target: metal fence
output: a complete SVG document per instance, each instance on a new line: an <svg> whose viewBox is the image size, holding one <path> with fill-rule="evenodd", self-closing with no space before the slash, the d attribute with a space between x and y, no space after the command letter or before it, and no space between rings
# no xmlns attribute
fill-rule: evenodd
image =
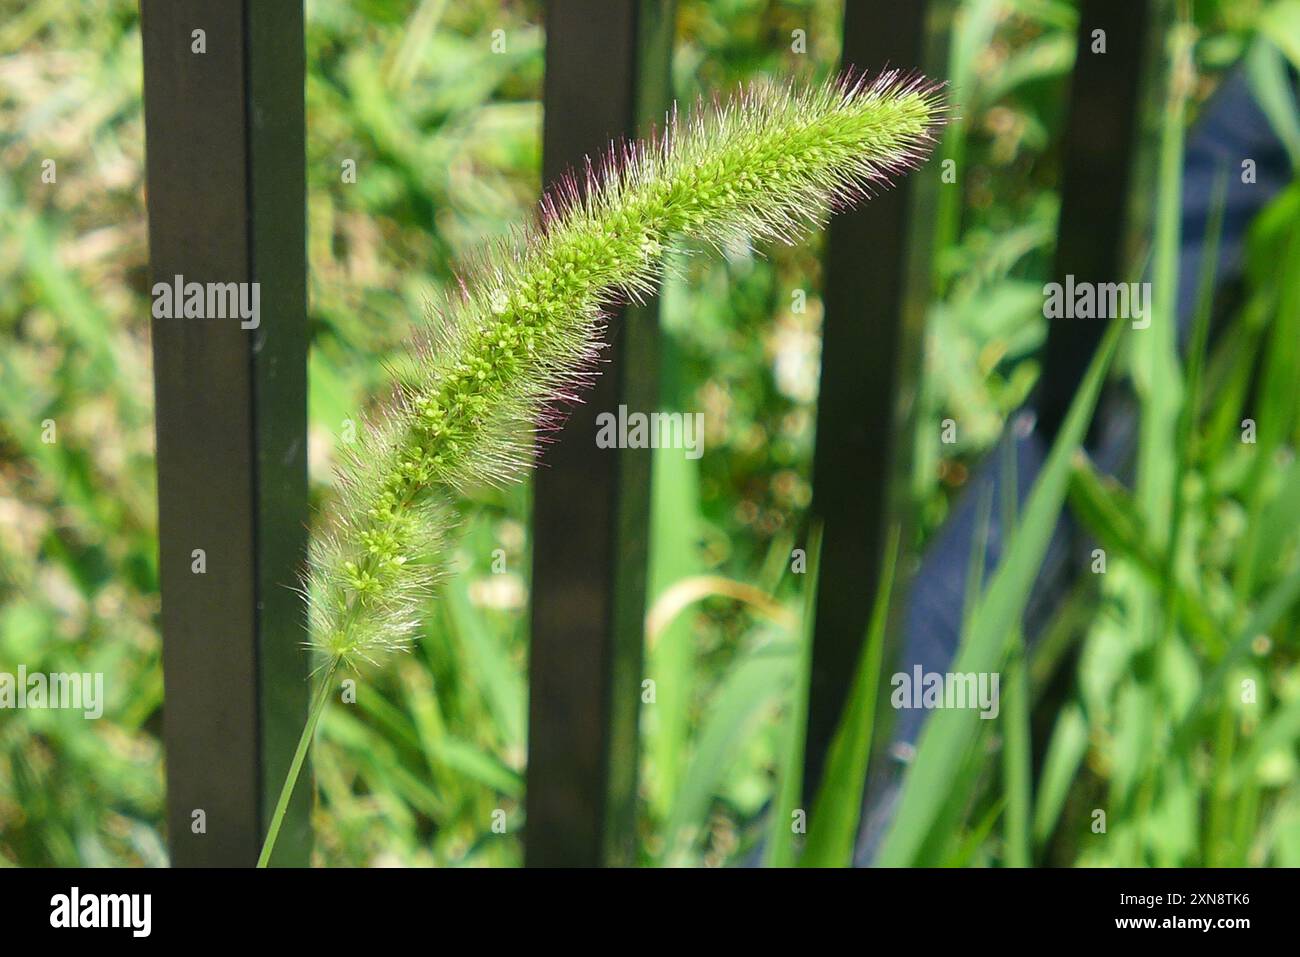
<svg viewBox="0 0 1300 957"><path fill-rule="evenodd" d="M292 590L307 549L305 151L303 11L296 2L142 0L151 282L259 282L264 320L252 331L233 323L153 323L157 427L168 814L172 861L179 866L252 865L307 710L309 666L302 611ZM529 730L525 846L528 865L595 865L632 862L650 486L649 452L602 450L566 434L590 435L600 409L654 407L658 315L652 306L628 308L612 324L604 373L558 437L534 483ZM831 224L826 247L823 350L811 510L825 528L813 650L806 752L806 787L815 787L860 652L889 524L901 509L930 269L924 231L941 170L930 168ZM1056 275L1103 279L1119 273L1142 55L1149 40L1147 0L1083 0L1068 114ZM554 0L546 5L544 180L661 116L668 103L674 12L673 0ZM846 0L844 66L923 68L940 77L951 1ZM1074 392L1101 325L1056 323L1049 332L1037 409L1049 431ZM310 847L309 788L300 786L278 842L275 863L306 864ZM1110 38L1107 55L1092 54L1094 30ZM205 55L191 55L195 29L204 31ZM191 573L200 549L207 573Z"/></svg>

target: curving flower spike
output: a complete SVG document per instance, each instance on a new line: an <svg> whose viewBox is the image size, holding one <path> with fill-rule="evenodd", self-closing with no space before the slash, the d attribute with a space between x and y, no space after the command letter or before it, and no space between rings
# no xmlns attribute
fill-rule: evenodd
<svg viewBox="0 0 1300 957"><path fill-rule="evenodd" d="M625 299L642 300L654 293L662 274L666 248L675 237L720 248L734 241L769 240L792 243L822 221L828 209L856 205L926 158L947 111L938 85L918 75L889 71L874 77L848 75L831 84L800 87L758 82L679 121L674 108L661 134L640 142L612 146L604 160L567 175L543 197L536 226L490 248L458 283L459 291L421 332L395 376L394 396L383 413L369 422L339 468L339 494L327 531L313 545L306 585L312 643L335 664L368 661L407 647L418 625L418 606L445 568L445 542L455 494L480 483L500 484L519 478L533 462L537 433L555 428L557 405L574 400L594 375L607 310Z"/></svg>

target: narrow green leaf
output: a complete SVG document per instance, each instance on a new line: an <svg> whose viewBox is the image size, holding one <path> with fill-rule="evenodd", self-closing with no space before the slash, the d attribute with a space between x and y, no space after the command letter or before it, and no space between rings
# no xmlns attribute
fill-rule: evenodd
<svg viewBox="0 0 1300 957"><path fill-rule="evenodd" d="M1117 320L1111 324L1080 387L1025 508L1022 521L976 611L970 634L952 670L959 672L996 672L1003 662L1009 631L1017 626L1066 497L1071 457L1083 440L1106 373L1113 358L1123 325ZM949 783L975 735L980 717L972 710L936 710L925 725L914 762L906 778L899 801L899 811L881 849L880 864L887 866L905 866L914 860L943 804Z"/></svg>
<svg viewBox="0 0 1300 957"><path fill-rule="evenodd" d="M1034 817L1034 837L1036 846L1040 848L1045 846L1056 826L1073 781L1087 749L1087 722L1082 709L1077 703L1070 703L1059 714L1047 751L1039 781Z"/></svg>
<svg viewBox="0 0 1300 957"><path fill-rule="evenodd" d="M891 530L885 553L886 557L866 637L848 701L830 748L823 780L814 803L805 850L799 862L801 866L846 867L851 865L859 827L863 796L872 742L886 626L898 549L899 531L896 524Z"/></svg>
<svg viewBox="0 0 1300 957"><path fill-rule="evenodd" d="M688 747L690 706L696 688L695 643L690 617L680 615L667 625L647 651L647 659L656 689L656 706L642 719L648 724L646 742L650 761L648 778L651 808L662 818L666 816L681 784ZM649 566L649 586L652 602L674 583L701 571L696 555L694 517L700 514L697 464L690 458L661 449L653 456L652 509Z"/></svg>
<svg viewBox="0 0 1300 957"><path fill-rule="evenodd" d="M796 858L795 835L792 825L793 817L802 800L804 749L811 670L813 627L816 608L822 534L821 523L815 522L810 531L807 549L808 559L802 633L799 638L799 655L795 689L790 701L789 722L784 743L778 791L769 828L765 864L770 867L793 867Z"/></svg>
<svg viewBox="0 0 1300 957"><path fill-rule="evenodd" d="M705 829L711 802L722 780L751 733L762 710L771 706L791 678L791 656L783 650L769 646L754 651L732 667L709 710L707 719L700 733L698 746L683 777L664 835L667 863L676 863L687 842Z"/></svg>

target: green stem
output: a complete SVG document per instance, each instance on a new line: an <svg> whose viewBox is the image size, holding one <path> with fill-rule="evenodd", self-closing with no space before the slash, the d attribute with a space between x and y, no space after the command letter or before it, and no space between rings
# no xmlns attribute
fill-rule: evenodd
<svg viewBox="0 0 1300 957"><path fill-rule="evenodd" d="M332 677L341 661L337 656L331 660L312 707L282 788L257 864L258 869L267 867L285 814L317 725L329 698Z"/></svg>

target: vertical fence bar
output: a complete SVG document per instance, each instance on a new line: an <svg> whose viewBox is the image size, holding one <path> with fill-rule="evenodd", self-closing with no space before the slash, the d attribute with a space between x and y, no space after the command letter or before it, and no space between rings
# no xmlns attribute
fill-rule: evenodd
<svg viewBox="0 0 1300 957"><path fill-rule="evenodd" d="M841 714L860 652L881 568L890 517L901 513L911 449L911 415L916 395L920 341L923 334L925 263L918 244L908 240L914 228L918 176L908 177L855 210L832 219L827 239L822 359L814 457L812 513L824 526L814 635L805 757L805 791L812 794L821 777L825 756ZM874 71L884 68L921 69L926 49L928 3L918 0L900 4L886 0L846 0L842 66Z"/></svg>
<svg viewBox="0 0 1300 957"><path fill-rule="evenodd" d="M231 318L186 318L183 303L155 307L152 329L155 383L168 815L172 864L186 866L248 866L255 863L264 829L306 715L308 685L303 612L293 592L306 547L306 333L304 63L302 4L184 0L141 0L151 284L258 284L258 313L232 316L228 300L205 295L203 309L219 310ZM276 863L306 864L310 844L306 788L299 788L277 843Z"/></svg>
<svg viewBox="0 0 1300 957"><path fill-rule="evenodd" d="M1078 282L1106 283L1128 281L1127 266L1134 256L1129 237L1135 225L1132 214L1134 161L1141 123L1141 85L1161 59L1152 48L1152 0L1084 0L1081 6L1064 141L1060 215L1053 281L1063 283L1069 274ZM1050 323L1035 401L1038 426L1047 438L1055 435L1107 326L1104 321L1060 319ZM1093 49L1100 40L1105 52Z"/></svg>
<svg viewBox="0 0 1300 957"><path fill-rule="evenodd" d="M545 453L534 482L532 607L526 857L529 866L626 864L632 861L638 751L637 742L650 499L650 452L596 448L596 415L623 406L644 411L654 409L657 365L657 312L649 306L625 308L612 318L598 380ZM547 5L543 180L550 185L568 168L603 153L612 139L632 134L647 121L661 118L667 105L674 4L669 0L554 0Z"/></svg>

